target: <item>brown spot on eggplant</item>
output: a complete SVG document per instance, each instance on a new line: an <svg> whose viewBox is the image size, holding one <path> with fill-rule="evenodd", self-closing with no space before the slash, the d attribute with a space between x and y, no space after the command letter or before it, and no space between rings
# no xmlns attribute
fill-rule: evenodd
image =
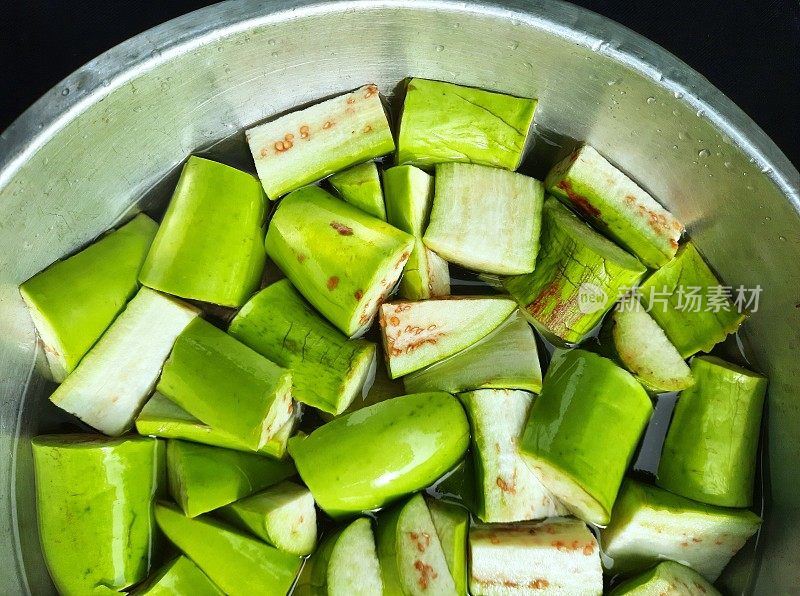
<svg viewBox="0 0 800 596"><path fill-rule="evenodd" d="M414 566L419 573L418 584L423 590L427 589L432 579L438 578L438 574L431 565L427 564L420 560L416 560Z"/></svg>
<svg viewBox="0 0 800 596"><path fill-rule="evenodd" d="M397 316L393 316L389 319L389 323L394 326L399 325L400 321L400 320Z"/></svg>
<svg viewBox="0 0 800 596"><path fill-rule="evenodd" d="M543 578L538 578L529 583L527 587L534 589L543 589L549 587L549 581Z"/></svg>
<svg viewBox="0 0 800 596"><path fill-rule="evenodd" d="M575 192L571 184L568 180L564 179L557 184L557 187L562 189L566 194L568 199L574 206L586 216L590 218L597 218L602 214L595 206L591 205L585 197Z"/></svg>
<svg viewBox="0 0 800 596"><path fill-rule="evenodd" d="M429 534L425 532L418 533L413 531L408 533L410 538L415 545L417 549L420 553L424 553L430 544L431 543L431 539Z"/></svg>
<svg viewBox="0 0 800 596"><path fill-rule="evenodd" d="M322 128L327 130L334 126L335 122L330 120L326 120L322 127Z"/></svg>
<svg viewBox="0 0 800 596"><path fill-rule="evenodd" d="M330 222L330 227L337 231L340 235L345 236L353 236L353 229L346 225L335 221Z"/></svg>
<svg viewBox="0 0 800 596"><path fill-rule="evenodd" d="M352 95L347 97L346 102L348 104L354 104L356 100L355 101L355 97L353 97Z"/></svg>
<svg viewBox="0 0 800 596"><path fill-rule="evenodd" d="M269 152L267 147L262 147L259 153L262 158L263 158L267 157L268 153Z"/></svg>
<svg viewBox="0 0 800 596"><path fill-rule="evenodd" d="M304 125L299 128L300 137L307 140L310 136L310 129L308 125Z"/></svg>
<svg viewBox="0 0 800 596"><path fill-rule="evenodd" d="M363 291L359 289L354 292L354 296L356 300L361 300L363 297Z"/></svg>
<svg viewBox="0 0 800 596"><path fill-rule="evenodd" d="M512 580L510 580L506 579L502 581L502 585L505 587L514 588L519 587L518 583Z"/></svg>
<svg viewBox="0 0 800 596"><path fill-rule="evenodd" d="M515 469L509 482L500 476L496 477L496 484L502 491L507 493L516 494L516 479L517 473L516 469Z"/></svg>
<svg viewBox="0 0 800 596"><path fill-rule="evenodd" d="M365 91L364 98L367 99L377 94L378 92L378 88L375 84L371 84L369 85L368 85Z"/></svg>
<svg viewBox="0 0 800 596"><path fill-rule="evenodd" d="M585 556L591 556L594 552L594 543L589 542L584 546L582 551Z"/></svg>
<svg viewBox="0 0 800 596"><path fill-rule="evenodd" d="M296 257L298 262L301 263L302 263L306 260L307 256L306 255L302 253L298 253Z"/></svg>
<svg viewBox="0 0 800 596"><path fill-rule="evenodd" d="M493 534L489 534L488 538L489 538L491 544L498 544L501 542L498 536L497 535L492 533Z"/></svg>
<svg viewBox="0 0 800 596"><path fill-rule="evenodd" d="M336 276L332 276L328 278L327 283L327 288L332 291L333 290L337 287L339 282L339 278Z"/></svg>
<svg viewBox="0 0 800 596"><path fill-rule="evenodd" d="M292 148L293 144L291 140L284 140L282 141L276 141L273 146L276 152L281 153L286 151Z"/></svg>

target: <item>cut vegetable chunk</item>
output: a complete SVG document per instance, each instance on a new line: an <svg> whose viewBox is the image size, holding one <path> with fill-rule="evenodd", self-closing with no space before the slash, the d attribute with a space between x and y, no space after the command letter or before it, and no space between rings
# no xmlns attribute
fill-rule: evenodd
<svg viewBox="0 0 800 596"><path fill-rule="evenodd" d="M266 237L266 250L272 260L277 264L303 296L347 336L359 335L369 328L380 304L394 288L413 249L413 237L378 219L368 215L317 187L306 187L292 193L282 200L270 223Z"/></svg>
<svg viewBox="0 0 800 596"><path fill-rule="evenodd" d="M598 546L595 538L585 525L576 519L555 518L536 524L525 524L473 527L469 533L470 567L470 592L475 596L493 596L557 594L596 596L603 593L602 571Z"/></svg>
<svg viewBox="0 0 800 596"><path fill-rule="evenodd" d="M746 317L731 300L722 285L700 255L692 243L687 243L678 252L676 257L642 283L640 293L642 303L664 332L684 359L700 351L709 351L729 334L735 332Z"/></svg>
<svg viewBox="0 0 800 596"><path fill-rule="evenodd" d="M516 306L513 301L502 297L474 297L445 298L415 302L396 302L383 304L380 309L380 323L387 362L391 378L395 378L423 368L459 352L469 347L485 337L509 319Z"/></svg>
<svg viewBox="0 0 800 596"><path fill-rule="evenodd" d="M368 214L386 221L386 211L378 168L374 161L369 161L333 175L328 180L331 185L342 199Z"/></svg>
<svg viewBox="0 0 800 596"><path fill-rule="evenodd" d="M407 86L399 132L397 161L401 164L424 166L445 162L469 162L515 170L520 164L537 103L534 99L521 98L443 82L415 78L410 80Z"/></svg>
<svg viewBox="0 0 800 596"><path fill-rule="evenodd" d="M472 431L472 445L476 460L478 499L476 515L484 522L512 522L538 519L568 514L567 510L542 483L534 471L528 467L519 452L518 443L533 401L533 395L523 391L495 389L486 389L463 394L459 396L466 409Z"/></svg>
<svg viewBox="0 0 800 596"><path fill-rule="evenodd" d="M300 568L301 558L279 550L255 538L250 537L205 516L194 519L185 516L171 504L156 504L155 516L159 526L166 536L182 551L225 593L231 596L250 596L257 594L268 596L285 596L291 587Z"/></svg>
<svg viewBox="0 0 800 596"><path fill-rule="evenodd" d="M455 393L484 388L511 388L539 393L542 383L542 375L534 332L522 315L514 313L510 322L499 330L460 353L404 377L405 390L410 393L439 390Z"/></svg>
<svg viewBox="0 0 800 596"><path fill-rule="evenodd" d="M332 414L338 414L345 410L360 393L374 370L376 358L376 345L361 339L350 340L326 321L301 297L288 280L284 279L276 282L262 290L243 307L230 324L228 333L263 356L292 372L292 395L294 399Z"/></svg>
<svg viewBox="0 0 800 596"><path fill-rule="evenodd" d="M723 508L703 504L633 480L626 480L615 505L610 524L600 533L605 555L609 556L609 567L612 573L625 573L642 570L664 559L675 560L696 570L710 582L714 582L732 557L759 528L762 519L749 510Z"/></svg>
<svg viewBox="0 0 800 596"><path fill-rule="evenodd" d="M269 198L275 200L286 193L353 165L394 151L394 139L376 85L370 84L353 91L288 114L246 131L246 135L259 177Z"/></svg>
<svg viewBox="0 0 800 596"><path fill-rule="evenodd" d="M645 573L619 584L610 592L610 596L720 596L719 592L697 572L685 566L673 561L664 561Z"/></svg>
<svg viewBox="0 0 800 596"><path fill-rule="evenodd" d="M506 275L526 274L533 271L538 251L544 193L542 182L521 174L474 164L447 163L436 165L435 192L429 223L424 236L425 245L447 260L477 271Z"/></svg>
<svg viewBox="0 0 800 596"><path fill-rule="evenodd" d="M192 517L224 506L283 480L295 474L294 465L288 461L279 461L258 455L177 440L170 440L167 444L167 467L170 493L188 517Z"/></svg>
<svg viewBox="0 0 800 596"><path fill-rule="evenodd" d="M35 475L39 534L46 563L58 591L63 594L89 594L104 587L109 592L123 589L145 579L149 569L156 530L152 514L152 500L163 480L163 444L154 439L142 438L107 439L96 435L72 434L35 437L31 442Z"/></svg>
<svg viewBox="0 0 800 596"><path fill-rule="evenodd" d="M626 368L649 390L653 392L680 391L692 385L694 380L689 367L658 325L637 300L633 299L629 304L615 310L604 325L602 337L612 357Z"/></svg>
<svg viewBox="0 0 800 596"><path fill-rule="evenodd" d="M712 356L696 356L692 361L692 371L697 383L680 394L664 445L658 471L657 485L670 491L701 502L728 507L750 507L753 502L753 487L760 425L767 384L765 377Z"/></svg>
<svg viewBox="0 0 800 596"><path fill-rule="evenodd" d="M649 397L640 384L627 372L605 358L582 349L556 353L545 376L542 391L532 406L520 443L521 452L546 487L576 516L585 521L600 525L607 524L624 474L653 410Z"/></svg>
<svg viewBox="0 0 800 596"><path fill-rule="evenodd" d="M55 390L49 399L57 406L73 414L91 426L108 435L119 435L131 428L134 419L156 384L162 367L177 337L199 314L196 308L143 287L130 302L125 309L83 359L77 369Z"/></svg>
<svg viewBox="0 0 800 596"><path fill-rule="evenodd" d="M295 437L289 440L289 451L305 484L309 487L317 504L330 515L338 516L381 507L401 496L426 487L455 465L465 452L469 439L469 425L459 401L447 393L422 393L394 398L340 417L318 428L306 437Z"/></svg>
<svg viewBox="0 0 800 596"><path fill-rule="evenodd" d="M235 438L216 429L202 422L160 393L156 391L145 405L136 420L136 429L139 434L169 439L181 439L208 445L243 451L253 451ZM295 430L301 414L301 408L296 405L291 417L269 441L257 453L280 459L285 456L288 439Z"/></svg>
<svg viewBox="0 0 800 596"><path fill-rule="evenodd" d="M294 408L291 397L291 374L287 371L202 319L197 319L190 324L178 338L171 354L164 367L157 389L192 415L214 428L231 436L252 450L261 449L289 419Z"/></svg>
<svg viewBox="0 0 800 596"><path fill-rule="evenodd" d="M159 570L143 585L137 588L133 593L137 596L223 596L223 592L188 558L181 555L168 563Z"/></svg>
<svg viewBox="0 0 800 596"><path fill-rule="evenodd" d="M536 267L532 273L508 278L504 281L505 288L519 303L527 318L549 336L568 343L578 342L595 327L605 313L623 292L636 284L645 272L644 266L636 259L593 230L557 201L548 198L543 209L542 233Z"/></svg>
<svg viewBox="0 0 800 596"><path fill-rule="evenodd" d="M220 510L220 516L233 525L249 531L281 550L299 555L307 555L313 552L316 542L316 514L314 500L309 490L305 487L286 481L253 495L235 502Z"/></svg>
<svg viewBox="0 0 800 596"><path fill-rule="evenodd" d="M470 521L469 512L462 507L434 499L425 499L433 522L451 575L454 581L457 596L467 596L467 577L466 544Z"/></svg>
<svg viewBox="0 0 800 596"><path fill-rule="evenodd" d="M344 528L336 531L325 539L321 545L307 561L294 593L300 596L381 596L383 592L380 570L375 541L370 520L363 517L357 519Z"/></svg>
<svg viewBox="0 0 800 596"><path fill-rule="evenodd" d="M446 296L450 294L450 276L448 263L433 251L426 247L421 239L416 238L414 248L404 269L399 289L399 296L411 300L425 300L431 298Z"/></svg>
<svg viewBox="0 0 800 596"><path fill-rule="evenodd" d="M266 201L257 179L249 174L217 162L191 156L185 165L158 232L139 276L141 283L154 289L185 298L194 299L230 307L240 307L257 288L265 265L263 246Z"/></svg>
<svg viewBox="0 0 800 596"><path fill-rule="evenodd" d="M442 546L428 508L421 494L416 494L407 501L381 513L378 517L377 542L383 588L383 593L388 596L401 595L423 596L432 595L450 596L456 593L455 583L450 573Z"/></svg>
<svg viewBox="0 0 800 596"><path fill-rule="evenodd" d="M413 392L408 392L404 390L402 381L390 379L386 367L385 361L381 358L377 359L374 378L371 382L364 385L370 385L367 391L353 401L344 413L350 413L381 402ZM326 413L322 413L322 418L327 421L331 420L333 416Z"/></svg>
<svg viewBox="0 0 800 596"><path fill-rule="evenodd" d="M52 379L60 383L75 369L80 361L122 310L138 287L138 274L159 226L145 214L139 214L127 224L99 239L79 253L53 264L21 285L20 292L28 308L43 346Z"/></svg>
<svg viewBox="0 0 800 596"><path fill-rule="evenodd" d="M589 145L584 145L551 169L545 181L547 190L592 222L596 226L651 268L661 267L674 257L678 247L678 242L684 230L683 225L651 196Z"/></svg>

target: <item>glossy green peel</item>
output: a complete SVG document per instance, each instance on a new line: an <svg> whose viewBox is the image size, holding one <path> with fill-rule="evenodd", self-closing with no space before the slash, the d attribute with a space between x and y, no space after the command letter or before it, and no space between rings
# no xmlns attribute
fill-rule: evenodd
<svg viewBox="0 0 800 596"><path fill-rule="evenodd" d="M318 428L306 437L293 437L289 443L289 451L305 484L309 487L318 505L330 515L336 517L381 507L398 498L427 486L455 465L463 455L469 441L469 429L466 417L459 401L447 393L422 393L394 398L337 418Z"/></svg>
<svg viewBox="0 0 800 596"><path fill-rule="evenodd" d="M621 171L611 164L589 145L584 145L551 169L545 181L547 191L560 199L650 268L660 268L672 259L678 249L678 242L684 230L683 225L651 196Z"/></svg>
<svg viewBox="0 0 800 596"><path fill-rule="evenodd" d="M475 271L505 275L527 274L533 271L538 251L544 193L542 182L515 172L474 164L446 163L436 165L435 191L429 224L424 235L424 244L446 260Z"/></svg>
<svg viewBox="0 0 800 596"><path fill-rule="evenodd" d="M578 518L599 525L607 524L623 477L653 410L649 397L640 384L626 371L607 359L590 352L575 349L556 353L546 374L541 392L531 408L520 442L520 451L544 485Z"/></svg>
<svg viewBox="0 0 800 596"><path fill-rule="evenodd" d="M611 590L610 596L722 596L715 588L698 573L690 568L673 561L663 561L650 570L623 582Z"/></svg>
<svg viewBox="0 0 800 596"><path fill-rule="evenodd" d="M178 338L171 354L164 367L157 389L185 410L213 428L232 437L252 450L259 450L272 438L289 419L294 408L291 398L291 374L201 318L190 324Z"/></svg>
<svg viewBox="0 0 800 596"><path fill-rule="evenodd" d="M293 584L301 565L301 558L284 552L233 529L206 516L194 519L184 516L174 505L158 503L155 508L155 517L162 532L202 570L228 596L251 596L255 594L266 596L285 596Z"/></svg>
<svg viewBox="0 0 800 596"><path fill-rule="evenodd" d="M750 507L753 503L753 489L758 443L764 400L768 382L765 377L712 356L694 356L691 365L696 384L680 394L664 445L658 471L657 485L670 491L701 502L728 507Z"/></svg>
<svg viewBox="0 0 800 596"><path fill-rule="evenodd" d="M107 439L96 435L71 434L35 437L31 442L35 475L39 534L45 560L52 579L61 594L81 596L102 591L111 592L128 587L144 579L148 573L154 544L155 528L152 512L152 502L163 480L163 444L154 439L140 437L116 439Z"/></svg>
<svg viewBox="0 0 800 596"><path fill-rule="evenodd" d="M386 211L379 172L375 161L370 161L353 167L333 175L327 180L342 199L368 214L386 221Z"/></svg>
<svg viewBox="0 0 800 596"><path fill-rule="evenodd" d="M286 278L274 283L260 291L240 310L230 324L228 333L246 345L275 363L290 370L292 377L292 396L296 400L331 414L341 414L361 393L374 371L376 356L376 345L363 339L349 339L320 316L302 297Z"/></svg>
<svg viewBox="0 0 800 596"><path fill-rule="evenodd" d="M181 555L168 563L160 569L143 585L139 587L132 593L136 596L224 596L222 591L186 556Z"/></svg>
<svg viewBox="0 0 800 596"><path fill-rule="evenodd" d="M167 444L167 466L170 494L187 516L193 517L229 504L294 475L296 470L290 461L279 461L253 454L178 440L169 440Z"/></svg>
<svg viewBox="0 0 800 596"><path fill-rule="evenodd" d="M389 153L394 150L394 140L376 85L370 84L356 90L290 113L246 131L246 135L259 177L269 198L274 201L291 191L357 164Z"/></svg>
<svg viewBox="0 0 800 596"><path fill-rule="evenodd" d="M636 259L590 228L556 200L549 199L544 203L541 241L535 270L529 274L509 277L504 280L504 287L518 302L525 316L546 334L557 341L569 343L579 342L592 330L621 295L636 284L645 272L644 266Z"/></svg>
<svg viewBox="0 0 800 596"><path fill-rule="evenodd" d="M433 522L451 575L455 584L457 596L466 596L467 592L466 580L467 572L466 544L470 521L469 512L462 507L434 499L425 499Z"/></svg>
<svg viewBox="0 0 800 596"><path fill-rule="evenodd" d="M140 282L147 286L173 295L231 307L240 307L257 288L265 265L263 246L266 201L257 179L249 174L223 164L191 155L185 166L139 277Z"/></svg>
<svg viewBox="0 0 800 596"><path fill-rule="evenodd" d="M413 248L414 238L379 219L369 216L353 206L337 199L319 187L309 186L293 192L282 200L270 223L266 237L266 249L269 256L281 269L301 294L336 327L348 337L360 335L370 327L380 303L389 295L399 278Z"/></svg>
<svg viewBox="0 0 800 596"><path fill-rule="evenodd" d="M747 315L739 310L724 291L724 287L705 262L692 243L686 243L678 252L675 258L645 280L639 290L641 301L650 315L664 331L684 359L700 351L708 352L718 343L737 330Z"/></svg>
<svg viewBox="0 0 800 596"><path fill-rule="evenodd" d="M407 84L398 138L397 163L423 167L445 162L468 162L514 170L519 167L536 107L537 101L444 82L413 78Z"/></svg>
<svg viewBox="0 0 800 596"><path fill-rule="evenodd" d="M138 274L158 228L157 224L145 214L139 214L122 227L103 236L77 254L55 263L20 285L20 292L28 308L42 343L52 379L60 383L75 369L80 361L122 310L138 288Z"/></svg>

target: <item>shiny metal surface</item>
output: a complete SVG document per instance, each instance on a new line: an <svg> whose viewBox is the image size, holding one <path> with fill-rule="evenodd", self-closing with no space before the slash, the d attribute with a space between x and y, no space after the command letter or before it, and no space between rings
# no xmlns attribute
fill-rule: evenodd
<svg viewBox="0 0 800 596"><path fill-rule="evenodd" d="M768 515L759 543L763 558L744 553L724 581L731 591L743 592L754 582L756 593L799 590L800 482L800 332L800 184L797 171L757 126L708 82L666 52L619 25L570 5L550 1L492 0L478 4L432 0L274 1L241 0L212 6L147 31L92 61L45 95L0 137L0 537L0 592L46 594L53 589L42 564L35 524L29 436L54 425L45 399L53 387L39 375L44 362L16 286L59 257L78 248L139 207L154 208L167 197L175 168L189 153L267 117L298 105L373 81L388 91L407 75L442 79L538 98L537 137L525 169L540 176L550 159L576 139L585 140L629 172L685 223L702 251L729 285L763 286L759 310L748 322L746 336L758 367L770 377L767 453ZM246 153L232 153L228 159L246 164Z"/></svg>

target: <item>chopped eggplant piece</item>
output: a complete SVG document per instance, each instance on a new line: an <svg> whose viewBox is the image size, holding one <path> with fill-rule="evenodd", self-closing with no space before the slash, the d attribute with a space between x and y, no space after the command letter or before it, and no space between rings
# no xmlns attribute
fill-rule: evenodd
<svg viewBox="0 0 800 596"><path fill-rule="evenodd" d="M367 213L382 220L386 220L386 211L378 168L374 161L369 161L333 175L328 180L339 196L345 201Z"/></svg>
<svg viewBox="0 0 800 596"><path fill-rule="evenodd" d="M224 596L223 592L186 556L181 555L168 563L160 569L142 585L133 591L134 596L174 596L178 595L197 596Z"/></svg>
<svg viewBox="0 0 800 596"><path fill-rule="evenodd" d="M467 596L467 573L466 544L470 521L470 516L468 511L462 507L434 499L428 498L426 502L440 542L451 575L456 587L456 595L461 596Z"/></svg>
<svg viewBox="0 0 800 596"><path fill-rule="evenodd" d="M698 573L690 568L673 561L663 561L650 570L621 583L611 590L610 596L721 596L717 590Z"/></svg>

